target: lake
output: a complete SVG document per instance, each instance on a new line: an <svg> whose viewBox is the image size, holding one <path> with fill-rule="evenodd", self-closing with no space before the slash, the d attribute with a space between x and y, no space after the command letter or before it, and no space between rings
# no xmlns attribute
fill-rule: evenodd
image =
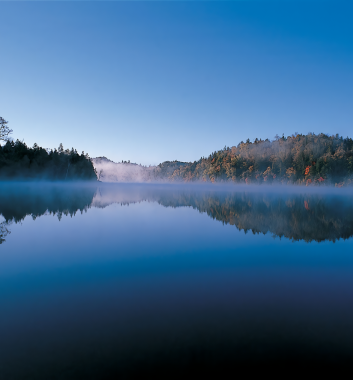
<svg viewBox="0 0 353 380"><path fill-rule="evenodd" d="M230 371L235 375L240 368L275 369L283 363L292 368L307 364L318 365L340 365L353 360L353 196L351 190L318 188L185 185L1 183L0 191L0 379L108 379L142 377L176 378L209 374L220 377Z"/></svg>

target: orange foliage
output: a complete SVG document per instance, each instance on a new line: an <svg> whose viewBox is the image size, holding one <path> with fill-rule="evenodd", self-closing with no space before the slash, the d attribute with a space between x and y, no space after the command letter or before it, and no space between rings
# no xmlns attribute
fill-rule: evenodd
<svg viewBox="0 0 353 380"><path fill-rule="evenodd" d="M308 166L305 170L305 175L308 175L310 171L310 166Z"/></svg>
<svg viewBox="0 0 353 380"><path fill-rule="evenodd" d="M304 201L304 205L306 210L310 210L309 205L307 201Z"/></svg>
<svg viewBox="0 0 353 380"><path fill-rule="evenodd" d="M296 174L296 170L292 167L289 167L286 171L286 173L289 179L292 175L294 175Z"/></svg>

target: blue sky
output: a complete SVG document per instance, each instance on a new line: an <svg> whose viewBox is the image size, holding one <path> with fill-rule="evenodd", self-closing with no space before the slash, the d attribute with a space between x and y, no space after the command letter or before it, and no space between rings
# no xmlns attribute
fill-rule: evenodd
<svg viewBox="0 0 353 380"><path fill-rule="evenodd" d="M65 148L75 147L80 153L83 149L93 157L104 155L115 161L127 160L148 165L170 160L194 161L224 147L238 144L242 139L272 138L276 135L313 132L353 136L353 3L349 1L263 1L167 2L130 1L119 2L0 2L1 27L0 38L1 53L0 68L0 115L9 121L15 139L24 140L30 147L35 142L46 148L55 148L62 142Z"/></svg>

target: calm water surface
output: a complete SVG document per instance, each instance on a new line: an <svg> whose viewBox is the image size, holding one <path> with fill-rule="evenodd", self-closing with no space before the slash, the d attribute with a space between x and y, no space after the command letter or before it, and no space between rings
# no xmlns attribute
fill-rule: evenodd
<svg viewBox="0 0 353 380"><path fill-rule="evenodd" d="M211 374L219 377L231 370L235 375L240 367L274 368L284 362L291 368L303 364L338 365L353 361L353 197L350 191L251 187L227 188L202 186L142 185L108 185L10 184L2 183L0 189L0 379L108 379L142 377L148 375L170 378Z"/></svg>

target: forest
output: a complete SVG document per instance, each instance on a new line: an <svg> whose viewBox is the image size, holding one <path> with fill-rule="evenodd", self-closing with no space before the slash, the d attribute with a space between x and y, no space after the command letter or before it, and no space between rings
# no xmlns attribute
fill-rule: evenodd
<svg viewBox="0 0 353 380"><path fill-rule="evenodd" d="M333 184L338 187L353 185L353 141L350 137L344 138L337 135L333 136L310 133L306 135L298 134L286 137L276 136L274 141L255 139L254 143L248 139L245 143L241 141L237 146L226 147L192 163L184 163L176 161L161 163L155 170L155 178L171 181L179 181L190 182L194 181L211 182L231 182L251 184L273 183L314 185Z"/></svg>
<svg viewBox="0 0 353 380"><path fill-rule="evenodd" d="M27 146L24 142L18 140L15 142L8 137L13 131L8 126L8 122L2 117L0 117L0 138L4 143L0 147L0 180L61 180L97 180L97 176L92 163L88 155L83 152L80 154L73 148L64 150L63 144L59 144L59 148L54 150L41 148L35 143L32 148Z"/></svg>
<svg viewBox="0 0 353 380"><path fill-rule="evenodd" d="M7 180L14 179L29 180L33 179L40 180L97 180L95 171L89 156L83 153L79 154L73 148L64 150L61 143L58 149L51 150L47 150L34 144L32 148L28 147L25 143L18 140L15 142L8 140L2 147L0 144L0 180Z"/></svg>

